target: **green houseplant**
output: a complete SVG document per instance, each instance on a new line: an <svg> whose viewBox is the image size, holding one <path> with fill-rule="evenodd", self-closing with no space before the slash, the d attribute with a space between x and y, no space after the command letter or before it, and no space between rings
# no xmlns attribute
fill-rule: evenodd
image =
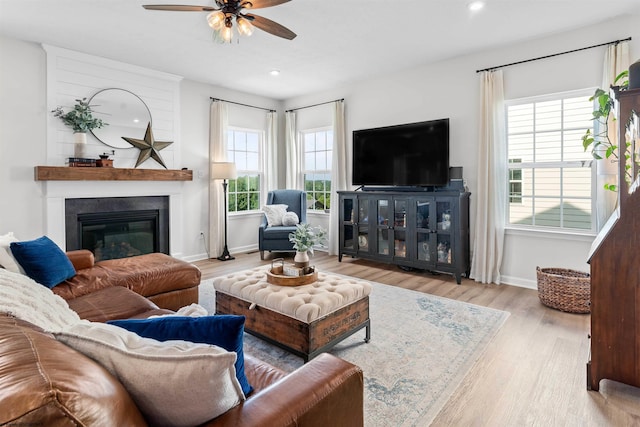
<svg viewBox="0 0 640 427"><path fill-rule="evenodd" d="M71 111L65 113L60 106L53 110L54 116L61 119L65 125L71 127L74 132L86 132L96 128L100 128L108 124L101 119L93 117L92 109L85 97L81 99L76 99L76 103L74 107Z"/></svg>
<svg viewBox="0 0 640 427"><path fill-rule="evenodd" d="M296 224L296 231L289 233L289 241L294 243L293 247L296 251L296 255L294 259L295 264L300 267L306 267L309 262L309 254L313 255L313 247L316 245L325 243L326 239L326 231L320 227L313 227L307 223Z"/></svg>
<svg viewBox="0 0 640 427"><path fill-rule="evenodd" d="M609 136L609 119L614 103L608 91L598 88L589 100L594 101L595 107L593 114L593 118L597 123L593 134L589 128L582 137L583 146L585 151L590 150L593 158L597 160L606 159L611 159L616 162L619 161L618 146L613 143ZM628 71L623 71L614 79L614 86L618 83L621 90L625 90L628 86ZM617 191L617 184L604 184L604 188L611 191ZM629 156L627 153L625 162L627 162L626 169L630 169L628 162Z"/></svg>
<svg viewBox="0 0 640 427"><path fill-rule="evenodd" d="M73 109L65 113L63 109L59 106L52 111L55 117L60 118L66 126L72 127L74 133L75 146L74 155L77 158L85 157L86 137L86 132L107 125L102 119L93 117L92 109L85 97L81 99L76 99L76 103Z"/></svg>

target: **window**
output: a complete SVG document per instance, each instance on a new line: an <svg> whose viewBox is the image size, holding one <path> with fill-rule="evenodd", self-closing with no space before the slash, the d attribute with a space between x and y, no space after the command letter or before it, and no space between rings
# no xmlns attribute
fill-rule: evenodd
<svg viewBox="0 0 640 427"><path fill-rule="evenodd" d="M228 191L228 208L229 212L236 212L260 210L260 187L262 171L260 165L260 150L262 135L262 131L235 129L229 129L227 137L227 158L236 164L237 174L237 178L229 180Z"/></svg>
<svg viewBox="0 0 640 427"><path fill-rule="evenodd" d="M583 149L581 138L585 131L593 126L592 118L593 104L589 99L593 90L587 90L507 102L507 144L509 177L508 188L508 224L529 227L547 227L570 230L594 230L593 212L593 175L591 154Z"/></svg>
<svg viewBox="0 0 640 427"><path fill-rule="evenodd" d="M305 190L307 194L307 209L324 211L330 209L331 181L332 154L333 140L333 132L331 128L325 128L325 129L302 131L302 138L304 142L304 162L303 169Z"/></svg>

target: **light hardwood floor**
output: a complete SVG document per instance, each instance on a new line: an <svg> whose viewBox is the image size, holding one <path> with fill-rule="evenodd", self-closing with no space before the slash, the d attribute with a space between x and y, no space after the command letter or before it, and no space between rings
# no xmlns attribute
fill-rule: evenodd
<svg viewBox="0 0 640 427"><path fill-rule="evenodd" d="M433 422L433 426L640 426L640 389L605 380L601 383L599 392L586 391L586 365L589 355L589 315L571 314L547 308L539 302L536 291L507 285L486 285L463 279L461 286L449 275L433 275L428 272L405 272L394 266L346 257L340 263L335 256L317 252L311 261L319 270L347 275L488 307L508 311L511 315L490 344L484 354L467 375L463 382ZM205 279L270 263L270 260L261 261L258 253L236 255L234 261L203 260L195 263L201 270Z"/></svg>

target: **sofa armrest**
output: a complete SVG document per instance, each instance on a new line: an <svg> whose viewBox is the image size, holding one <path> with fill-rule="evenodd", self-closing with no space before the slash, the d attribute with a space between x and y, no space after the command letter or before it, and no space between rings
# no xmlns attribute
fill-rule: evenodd
<svg viewBox="0 0 640 427"><path fill-rule="evenodd" d="M265 229L266 229L268 225L267 222L266 215L263 214L262 217L261 222L259 226L259 233L258 238L259 250L262 250L263 246L264 236Z"/></svg>
<svg viewBox="0 0 640 427"><path fill-rule="evenodd" d="M74 250L66 252L66 254L70 260L74 267L76 271L93 267L95 263L94 255L91 251L84 249L79 250Z"/></svg>
<svg viewBox="0 0 640 427"><path fill-rule="evenodd" d="M249 397L245 402L206 424L207 427L222 426L259 426L281 427L290 426L313 427L356 427L364 425L363 387L363 372L359 367L327 353L323 353L298 369L265 389Z"/></svg>

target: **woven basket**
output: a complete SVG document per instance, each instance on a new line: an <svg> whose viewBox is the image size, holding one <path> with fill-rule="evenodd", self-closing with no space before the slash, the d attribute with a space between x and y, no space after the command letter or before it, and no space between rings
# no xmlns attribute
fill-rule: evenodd
<svg viewBox="0 0 640 427"><path fill-rule="evenodd" d="M588 273L568 269L558 268L544 268L536 267L537 275L538 293L541 303L552 308L571 313L590 313L590 277Z"/></svg>

